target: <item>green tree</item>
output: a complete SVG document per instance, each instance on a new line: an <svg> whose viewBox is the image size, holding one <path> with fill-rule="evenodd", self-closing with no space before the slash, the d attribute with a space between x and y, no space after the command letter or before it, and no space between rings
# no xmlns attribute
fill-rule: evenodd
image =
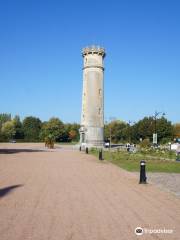
<svg viewBox="0 0 180 240"><path fill-rule="evenodd" d="M24 139L27 141L39 141L40 138L39 137L41 129L42 124L40 119L32 116L28 116L30 117L26 117L23 121L22 127L23 125Z"/></svg>
<svg viewBox="0 0 180 240"><path fill-rule="evenodd" d="M155 119L152 117L144 117L143 119L139 121L131 127L132 137L135 142L139 141L140 138L142 138L142 140L147 139L149 139L152 144L152 137L154 132L155 134ZM156 130L158 137L158 142L161 143L165 143L171 140L173 136L173 127L170 121L169 121L164 117L160 117L162 118L156 119Z"/></svg>
<svg viewBox="0 0 180 240"><path fill-rule="evenodd" d="M77 138L77 134L75 130L73 130L73 129L69 131L69 139L72 141L76 139Z"/></svg>
<svg viewBox="0 0 180 240"><path fill-rule="evenodd" d="M11 120L12 121L7 121L4 123L3 124L1 129L2 133L5 137L7 140L14 139L15 134L16 132L14 124L15 123Z"/></svg>
<svg viewBox="0 0 180 240"><path fill-rule="evenodd" d="M71 140L75 141L79 141L80 135L79 134L80 124L75 123L71 123L73 124L70 124L70 131L74 131L74 138Z"/></svg>
<svg viewBox="0 0 180 240"><path fill-rule="evenodd" d="M2 127L3 123L8 122L6 121L11 121L11 114L3 113L1 113L0 116L0 129Z"/></svg>
<svg viewBox="0 0 180 240"><path fill-rule="evenodd" d="M150 139L152 142L152 137L154 130L154 121L153 117L144 117L144 118L136 123L133 128L133 133L135 134L134 138L137 140L141 139L139 138L146 139Z"/></svg>
<svg viewBox="0 0 180 240"><path fill-rule="evenodd" d="M65 135L65 130L63 122L58 118L53 118L55 117L51 118L48 122L44 122L42 127L41 134L41 139L43 140L48 137L50 136L54 138L55 141L63 141L64 133Z"/></svg>
<svg viewBox="0 0 180 240"><path fill-rule="evenodd" d="M23 139L24 137L23 127L21 121L20 122L20 118L17 114L13 119L13 121L15 129L15 134L14 138L17 139Z"/></svg>
<svg viewBox="0 0 180 240"><path fill-rule="evenodd" d="M174 138L180 138L180 123L176 123L175 125L174 123L173 129L174 127L173 132Z"/></svg>
<svg viewBox="0 0 180 240"><path fill-rule="evenodd" d="M166 117L162 117L158 119L157 120L157 128L158 142L161 143L166 143L170 141L172 140L170 139L174 139L173 138L174 131L172 123L165 118Z"/></svg>
<svg viewBox="0 0 180 240"><path fill-rule="evenodd" d="M79 141L79 131L80 125L76 123L66 123L65 125L64 123L65 132L63 137L63 141L65 142L74 141Z"/></svg>
<svg viewBox="0 0 180 240"><path fill-rule="evenodd" d="M126 140L127 138L126 132L125 129L127 129L128 126L127 123L124 122L119 120L114 120L116 121L113 121L105 125L104 132L105 140L110 140L110 135L111 137L111 141L115 143L122 142Z"/></svg>
<svg viewBox="0 0 180 240"><path fill-rule="evenodd" d="M1 113L0 116L0 142L7 141L7 136L3 134L5 133L2 132L2 126L5 122L10 121L11 121L11 114L5 113Z"/></svg>
<svg viewBox="0 0 180 240"><path fill-rule="evenodd" d="M148 148L152 145L151 144L149 139L145 139L140 143L140 147L143 148Z"/></svg>
<svg viewBox="0 0 180 240"><path fill-rule="evenodd" d="M69 133L72 129L72 124L71 123L67 123L65 124L64 125L64 129L63 140L61 141L66 142L68 142L72 140L70 137Z"/></svg>

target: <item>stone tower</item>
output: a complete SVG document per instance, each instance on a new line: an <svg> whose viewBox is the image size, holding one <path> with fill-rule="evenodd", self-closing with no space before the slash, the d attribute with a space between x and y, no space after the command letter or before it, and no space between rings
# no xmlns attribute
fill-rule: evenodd
<svg viewBox="0 0 180 240"><path fill-rule="evenodd" d="M98 46L90 46L92 47L87 47L83 49L82 53L83 59L83 81L82 104L81 122L80 135L80 144L88 147L97 146L103 146L104 142L104 88L103 77L104 73L103 60L105 56L105 49Z"/></svg>

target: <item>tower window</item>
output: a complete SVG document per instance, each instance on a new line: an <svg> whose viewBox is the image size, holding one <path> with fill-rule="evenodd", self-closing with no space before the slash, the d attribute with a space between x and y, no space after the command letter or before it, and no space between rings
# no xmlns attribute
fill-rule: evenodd
<svg viewBox="0 0 180 240"><path fill-rule="evenodd" d="M101 114L101 108L99 108L98 113Z"/></svg>
<svg viewBox="0 0 180 240"><path fill-rule="evenodd" d="M103 90L99 89L99 95L101 96L102 91Z"/></svg>

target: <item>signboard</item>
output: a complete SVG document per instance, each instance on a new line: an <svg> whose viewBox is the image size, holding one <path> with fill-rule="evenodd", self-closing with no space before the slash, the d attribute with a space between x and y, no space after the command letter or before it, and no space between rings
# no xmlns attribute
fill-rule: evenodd
<svg viewBox="0 0 180 240"><path fill-rule="evenodd" d="M153 133L153 144L157 144L157 133Z"/></svg>

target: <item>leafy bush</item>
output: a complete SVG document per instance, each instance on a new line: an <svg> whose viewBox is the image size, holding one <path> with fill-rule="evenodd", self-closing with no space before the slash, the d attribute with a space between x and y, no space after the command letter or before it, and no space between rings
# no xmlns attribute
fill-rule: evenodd
<svg viewBox="0 0 180 240"><path fill-rule="evenodd" d="M143 148L148 148L152 145L151 144L149 139L145 139L140 143L140 147Z"/></svg>

